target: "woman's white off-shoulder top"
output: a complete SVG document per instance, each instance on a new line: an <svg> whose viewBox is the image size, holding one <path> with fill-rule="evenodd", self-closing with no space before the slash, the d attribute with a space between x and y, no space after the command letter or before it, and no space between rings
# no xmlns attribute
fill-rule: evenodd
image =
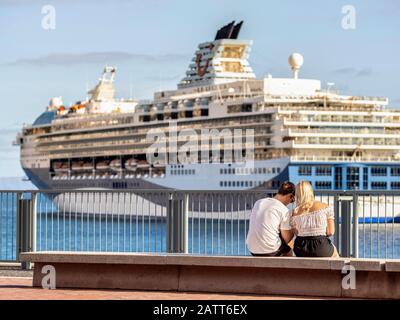
<svg viewBox="0 0 400 320"><path fill-rule="evenodd" d="M334 212L331 206L304 214L293 216L290 219L290 223L291 227L296 229L298 232L297 236L315 236L326 235L327 223L327 219L334 219Z"/></svg>

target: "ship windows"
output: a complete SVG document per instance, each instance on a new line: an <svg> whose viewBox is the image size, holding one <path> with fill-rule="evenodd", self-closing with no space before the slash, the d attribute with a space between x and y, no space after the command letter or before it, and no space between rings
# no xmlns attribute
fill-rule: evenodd
<svg viewBox="0 0 400 320"><path fill-rule="evenodd" d="M394 190L400 190L400 182L398 181L393 181L395 182L391 182L391 189Z"/></svg>
<svg viewBox="0 0 400 320"><path fill-rule="evenodd" d="M171 170L171 175L194 175L196 174L195 169L177 169L175 170Z"/></svg>
<svg viewBox="0 0 400 320"><path fill-rule="evenodd" d="M299 176L311 176L312 174L312 167L310 166L301 166L298 168L298 172Z"/></svg>
<svg viewBox="0 0 400 320"><path fill-rule="evenodd" d="M316 176L331 176L332 174L332 168L329 166L317 166L316 169Z"/></svg>
<svg viewBox="0 0 400 320"><path fill-rule="evenodd" d="M348 167L347 170L346 174L347 182L347 189L350 190L358 190L360 187L360 168L356 167Z"/></svg>
<svg viewBox="0 0 400 320"><path fill-rule="evenodd" d="M253 108L253 105L251 104L243 104L239 105L234 105L228 106L227 112L230 113L243 113L252 112Z"/></svg>
<svg viewBox="0 0 400 320"><path fill-rule="evenodd" d="M250 187L263 186L265 182L261 181L220 181L219 185L221 186L219 187ZM279 181L276 181L276 188L279 187Z"/></svg>
<svg viewBox="0 0 400 320"><path fill-rule="evenodd" d="M374 176L386 176L387 174L387 168L382 166L383 167L372 167L371 170L371 175Z"/></svg>
<svg viewBox="0 0 400 320"><path fill-rule="evenodd" d="M338 190L342 189L342 168L340 167L336 167L335 170L335 189Z"/></svg>
<svg viewBox="0 0 400 320"><path fill-rule="evenodd" d="M220 171L219 171L221 175L232 174L239 174L243 175L256 174L278 174L281 172L281 168L277 167L269 168L264 168L238 168L220 169Z"/></svg>
<svg viewBox="0 0 400 320"><path fill-rule="evenodd" d="M391 170L391 176L400 176L400 167L392 167Z"/></svg>
<svg viewBox="0 0 400 320"><path fill-rule="evenodd" d="M315 188L321 190L331 190L332 188L332 182L330 181L316 181L315 184Z"/></svg>
<svg viewBox="0 0 400 320"><path fill-rule="evenodd" d="M113 182L112 188L115 189L127 189L128 185L127 182Z"/></svg>
<svg viewBox="0 0 400 320"><path fill-rule="evenodd" d="M201 109L201 116L203 117L207 117L209 114L209 110L207 109Z"/></svg>
<svg viewBox="0 0 400 320"><path fill-rule="evenodd" d="M380 181L376 182L371 182L371 188L374 190L386 190L387 188L387 182L383 182Z"/></svg>
<svg viewBox="0 0 400 320"><path fill-rule="evenodd" d="M368 167L364 167L366 168L363 168L363 188L364 190L368 190L368 180L369 176L368 171Z"/></svg>

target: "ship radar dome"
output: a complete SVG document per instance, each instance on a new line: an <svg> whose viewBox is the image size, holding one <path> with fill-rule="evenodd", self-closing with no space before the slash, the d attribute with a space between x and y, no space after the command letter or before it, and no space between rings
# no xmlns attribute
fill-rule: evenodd
<svg viewBox="0 0 400 320"><path fill-rule="evenodd" d="M298 53L294 53L290 55L288 60L289 64L290 65L293 72L293 78L296 79L298 78L298 72L299 70L302 66L304 62L304 59L302 55Z"/></svg>

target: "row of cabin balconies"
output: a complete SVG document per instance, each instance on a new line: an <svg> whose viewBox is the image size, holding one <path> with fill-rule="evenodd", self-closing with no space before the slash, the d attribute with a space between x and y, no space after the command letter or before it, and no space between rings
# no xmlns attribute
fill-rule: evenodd
<svg viewBox="0 0 400 320"><path fill-rule="evenodd" d="M105 156L126 155L139 155L150 151L146 148L134 148L134 145L129 148L125 146L115 146L88 148L79 149L71 150L64 150L52 151L49 153L51 158L74 158L88 156L92 157L99 156ZM270 144L270 143L265 139L259 143L243 143L241 148L252 150L253 148L255 152L258 150L264 151L270 148L276 148ZM159 154L164 152L168 153L175 152L175 153L179 152L179 149L173 149L171 150L163 149L156 150ZM214 145L215 151L224 150L225 145ZM209 148L205 149L198 149L203 151L206 150L211 151L214 149ZM235 145L231 145L233 151L236 146Z"/></svg>
<svg viewBox="0 0 400 320"><path fill-rule="evenodd" d="M289 127L288 130L289 135L296 136L330 136L332 137L345 135L348 136L352 136L352 135L368 137L369 136L373 136L379 138L390 138L394 135L400 136L400 128L373 127L333 127L335 128L327 127L310 127L306 128L298 127Z"/></svg>
<svg viewBox="0 0 400 320"><path fill-rule="evenodd" d="M365 149L388 150L398 150L400 145L400 138L351 138L347 137L339 138L315 137L289 137L290 140L284 142L289 148L322 149L330 149L328 148L337 149Z"/></svg>
<svg viewBox="0 0 400 320"><path fill-rule="evenodd" d="M353 121L346 122L340 121L336 122L332 121L319 121L307 120L309 121L301 120L297 120L283 119L284 125L290 127L319 127L323 128L330 127L358 127L362 128L366 127L377 128L400 128L400 122L391 122L379 123L375 122Z"/></svg>
<svg viewBox="0 0 400 320"><path fill-rule="evenodd" d="M231 114L229 118L221 119L216 119L210 118L206 119L190 120L187 124L183 122L178 123L178 130L189 129L216 129L228 127L234 128L251 127L268 126L272 124L272 118L270 114L246 115L235 116ZM108 132L100 131L102 132L92 132L84 133L78 132L71 135L59 135L51 137L47 137L45 136L36 138L35 142L46 143L70 141L80 141L84 139L88 139L130 136L144 136L148 133L149 127L147 126L132 126L132 127L109 130ZM168 126L167 122L164 126Z"/></svg>
<svg viewBox="0 0 400 320"><path fill-rule="evenodd" d="M71 139L64 136L56 137L44 137L39 139L37 144L34 145L35 149L37 145L44 146L54 144L58 144L61 142L78 142L87 141L91 142L96 139L106 140L111 139L127 137L131 138L138 137L145 137L148 133L149 128L144 128L140 130L124 130L112 132L104 133L78 134ZM244 122L242 123L233 121L225 122L226 127L222 128L220 124L212 126L206 126L202 124L195 124L183 126L178 126L178 132L173 130L169 131L169 129L166 130L166 134L175 133L179 133L179 131L187 129L199 130L203 129L207 129L211 130L216 129L218 130L226 128L235 129L253 129L257 130L260 126L266 128L261 132L265 132L268 130L268 126L272 124L272 122Z"/></svg>
<svg viewBox="0 0 400 320"><path fill-rule="evenodd" d="M393 117L379 114L375 115L355 113L356 114L345 114L339 113L335 114L329 113L318 114L314 113L293 113L289 114L283 115L286 121L302 122L309 123L307 122L341 123L339 122L348 123L367 123L382 124L389 123L393 121ZM400 124L400 121L397 123Z"/></svg>
<svg viewBox="0 0 400 320"><path fill-rule="evenodd" d="M297 162L355 162L353 161L362 162L387 162L391 163L400 161L400 158L393 156L368 155L354 156L328 156L316 154L311 155L298 155L290 156L290 161Z"/></svg>
<svg viewBox="0 0 400 320"><path fill-rule="evenodd" d="M90 142L71 145L66 144L49 146L39 146L37 149L38 152L44 152L56 154L73 150L79 150L84 151L84 150L113 148L120 147L126 147L133 152L134 151L141 153L146 153L152 150L151 147L153 143L148 141L147 139L139 140L128 139L126 140L114 140L98 142ZM235 142L228 142L233 140L233 135L225 137L228 141L225 143L223 134L219 137L222 142L213 144L213 139L216 137L209 134L208 137L199 137L195 136L191 138L190 136L184 137L179 137L175 140L178 144L177 149L167 145L172 142L166 137L157 140L157 144L165 144L167 150L176 151L186 143L187 143L189 139L193 142L196 141L199 148L217 147L223 150L227 149L233 149L235 146ZM270 146L271 137L273 136L273 133L268 133L266 130L255 134L248 138L253 138L255 147L261 147ZM243 132L244 138L242 141L242 147L245 148L251 147L253 143L246 140L246 133L247 132ZM165 149L161 147L157 149L161 152ZM155 153L158 150L154 150Z"/></svg>

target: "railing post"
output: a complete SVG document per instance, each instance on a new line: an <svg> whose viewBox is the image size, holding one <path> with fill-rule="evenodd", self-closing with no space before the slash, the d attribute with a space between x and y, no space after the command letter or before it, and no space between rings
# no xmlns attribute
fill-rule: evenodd
<svg viewBox="0 0 400 320"><path fill-rule="evenodd" d="M187 254L188 252L188 237L189 239L188 232L188 216L189 200L189 196L186 192L184 195L183 203L182 204L183 206L181 214L181 228L180 232L181 236L181 253L183 253Z"/></svg>
<svg viewBox="0 0 400 320"><path fill-rule="evenodd" d="M33 191L32 195L31 208L30 212L31 214L31 223L30 227L31 241L30 251L32 252L36 252L37 231L37 193Z"/></svg>
<svg viewBox="0 0 400 320"><path fill-rule="evenodd" d="M188 194L184 194L183 199L177 198L175 193L171 193L168 201L167 214L167 253L188 253Z"/></svg>
<svg viewBox="0 0 400 320"><path fill-rule="evenodd" d="M340 240L340 231L339 233L340 227L339 221L340 217L339 213L340 207L340 201L338 195L335 195L334 198L334 217L335 229L334 244L338 251L340 248L339 249Z"/></svg>
<svg viewBox="0 0 400 320"><path fill-rule="evenodd" d="M22 216L21 211L22 213L21 202L22 194L23 193L19 192L17 194L17 203L16 222L16 253L15 251L16 256L16 260L19 261L19 255L22 249L22 239L21 232L22 234L21 225L21 218ZM22 263L21 266L22 268Z"/></svg>
<svg viewBox="0 0 400 320"><path fill-rule="evenodd" d="M359 256L359 224L358 203L358 197L355 193L353 196L353 242L352 240L353 246L353 257L358 258Z"/></svg>
<svg viewBox="0 0 400 320"><path fill-rule="evenodd" d="M166 245L166 249L167 253L169 253L173 252L173 240L172 242L173 236L173 227L172 229L173 221L173 215L174 211L173 208L174 194L170 192L167 205L166 234L166 240L167 244Z"/></svg>
<svg viewBox="0 0 400 320"><path fill-rule="evenodd" d="M16 259L19 260L19 254L22 252L28 252L36 250L36 195L31 194L31 198L24 199L24 193L20 192L17 195L17 220L16 243L17 241L16 250ZM30 269L32 264L24 262L20 264L22 269Z"/></svg>
<svg viewBox="0 0 400 320"><path fill-rule="evenodd" d="M352 218L351 211L351 200L341 200L341 246L340 255L343 257L350 257L351 255L351 222Z"/></svg>

